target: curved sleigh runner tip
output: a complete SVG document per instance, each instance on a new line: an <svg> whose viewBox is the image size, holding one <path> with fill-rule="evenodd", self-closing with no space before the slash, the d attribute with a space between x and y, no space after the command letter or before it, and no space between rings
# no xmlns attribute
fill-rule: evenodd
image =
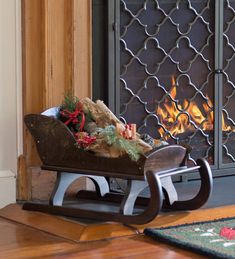
<svg viewBox="0 0 235 259"><path fill-rule="evenodd" d="M169 145L154 149L145 153L136 161L131 160L127 154L120 157L111 158L99 156L81 149L76 146L76 140L68 127L57 118L56 114L43 114L32 114L25 116L25 122L35 141L40 158L42 162L42 169L57 172L57 180L49 202L45 203L28 202L23 205L23 209L37 211L65 216L106 221L112 221L121 222L127 224L144 224L149 222L155 218L159 213L163 205L168 208L178 210L187 210L196 209L204 205L210 196L212 189L212 177L211 170L208 163L203 159L198 159L196 166L188 168L185 164L187 153L187 149L179 145ZM199 169L201 180L201 187L198 193L194 198L187 201L179 201L177 193L171 178L174 175L189 173ZM94 182L96 188L95 192L85 190L78 193L76 201L68 202L64 199L66 191L73 182L85 176L89 178ZM127 187L124 193L115 193L109 190L108 177L123 179L127 180ZM146 198L140 197L140 193L147 187L150 189L150 197Z"/></svg>
<svg viewBox="0 0 235 259"><path fill-rule="evenodd" d="M197 159L197 165L199 165L193 168L198 169L200 176L201 183L200 184L200 188L198 192L192 199L180 201L175 201L171 204L170 205L169 198L166 194L164 202L164 208L176 210L194 210L199 208L203 206L208 200L209 199L212 192L213 184L212 172L208 163L205 159Z"/></svg>

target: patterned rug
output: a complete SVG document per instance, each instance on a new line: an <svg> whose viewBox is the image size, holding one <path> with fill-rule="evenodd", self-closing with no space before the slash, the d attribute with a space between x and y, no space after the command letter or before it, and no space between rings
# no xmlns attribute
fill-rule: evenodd
<svg viewBox="0 0 235 259"><path fill-rule="evenodd" d="M209 256L213 258L228 258L230 259L235 258L235 217L232 218L220 219L212 221L200 222L169 227L161 228L146 228L143 233L151 237L156 240L166 242L166 243L175 245L183 249L187 249L201 254Z"/></svg>

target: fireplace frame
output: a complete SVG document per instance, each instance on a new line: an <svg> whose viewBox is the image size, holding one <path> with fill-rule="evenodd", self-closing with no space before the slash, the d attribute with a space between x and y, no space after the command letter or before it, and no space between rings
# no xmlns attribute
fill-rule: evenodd
<svg viewBox="0 0 235 259"><path fill-rule="evenodd" d="M223 65L223 30L224 2L226 1L215 0L215 28L214 32L215 38L214 47L215 45L214 62L214 102L218 105L214 105L214 119L215 117L214 126L214 164L210 166L212 167L214 177L221 176L231 175L235 173L234 166L235 168L235 162L225 164L222 160L222 148L223 141L222 130L222 116L221 116L223 109L222 99L223 91L222 87L224 74ZM103 59L107 61L107 68L108 72L107 81L107 102L111 110L115 112L115 114L120 115L120 39L120 1L109 0L107 4L107 59ZM193 175L189 179L195 178Z"/></svg>

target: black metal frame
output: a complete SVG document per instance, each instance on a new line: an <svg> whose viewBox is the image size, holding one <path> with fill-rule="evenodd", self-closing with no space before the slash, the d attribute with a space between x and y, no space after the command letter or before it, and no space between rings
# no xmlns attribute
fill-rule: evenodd
<svg viewBox="0 0 235 259"><path fill-rule="evenodd" d="M110 0L112 1L108 1L108 25L109 23L108 30L109 34L108 47L109 45L108 52L108 69L109 67L108 73L109 77L108 78L108 94L109 92L108 98L109 96L108 101L109 107L117 116L119 115L120 103L119 99L120 93L119 83L120 67L120 62L118 56L120 45L119 41L120 35L119 25L120 23L120 14L118 10L120 10L120 2L118 1Z"/></svg>
<svg viewBox="0 0 235 259"><path fill-rule="evenodd" d="M108 27L107 16L108 11L107 4L107 0L92 0L92 42L93 40L92 49L93 56L92 59L92 85L93 87L92 96L94 100L100 99L107 103L108 98L107 87L105 84L107 82L108 74L107 76L108 59L108 55L107 51L108 47L108 30L104 29Z"/></svg>

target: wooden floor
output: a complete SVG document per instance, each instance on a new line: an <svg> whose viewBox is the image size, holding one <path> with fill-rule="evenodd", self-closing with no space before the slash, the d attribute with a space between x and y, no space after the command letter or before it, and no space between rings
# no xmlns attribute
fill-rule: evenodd
<svg viewBox="0 0 235 259"><path fill-rule="evenodd" d="M19 259L34 258L146 258L169 258L173 259L178 258L205 258L196 254L172 247L152 240L142 234L143 229L146 227L174 225L196 221L206 220L223 217L235 216L235 206L230 206L208 209L203 209L191 212L185 212L169 214L170 213L163 213L152 222L146 225L140 226L133 225L129 226L124 226L121 224L109 222L105 223L87 223L69 220L61 217L52 216L37 212L22 211L20 205L12 204L0 210L0 258L15 258Z"/></svg>

